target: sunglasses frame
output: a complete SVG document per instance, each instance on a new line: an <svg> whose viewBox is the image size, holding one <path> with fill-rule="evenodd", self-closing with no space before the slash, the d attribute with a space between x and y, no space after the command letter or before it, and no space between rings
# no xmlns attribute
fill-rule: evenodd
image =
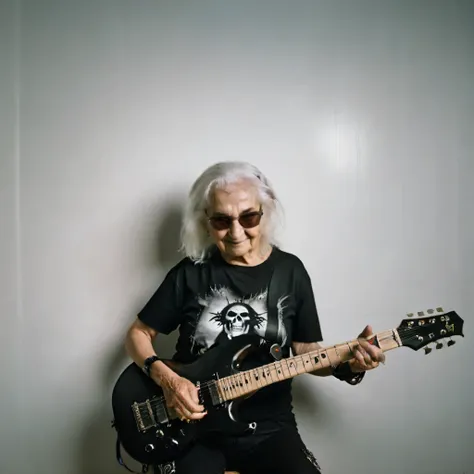
<svg viewBox="0 0 474 474"><path fill-rule="evenodd" d="M236 218L231 216L226 215L218 216L208 216L207 211L205 211L207 217L210 224L215 230L220 231L227 230L230 228L233 221L237 220L242 227L246 229L256 228L260 223L263 213L261 206L259 211L253 211L243 214ZM249 227L241 224L240 220L248 216L255 216L258 215L259 217L258 223ZM215 227L213 223L213 219L225 219L228 221L228 225L226 227L220 228Z"/></svg>

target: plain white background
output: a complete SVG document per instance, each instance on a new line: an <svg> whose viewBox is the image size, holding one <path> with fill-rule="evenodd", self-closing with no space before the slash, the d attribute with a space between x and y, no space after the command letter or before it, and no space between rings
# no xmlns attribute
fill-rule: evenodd
<svg viewBox="0 0 474 474"><path fill-rule="evenodd" d="M124 332L169 269L181 257L177 252L181 205L192 182L203 169L216 161L238 159L255 162L274 184L287 214L282 247L302 258L312 278L325 340L329 344L354 338L369 322L377 332L397 326L408 312L439 306L456 310L465 321L465 338L429 356L404 348L387 354L387 365L368 374L363 384L354 388L330 378L303 376L294 381L295 408L303 437L327 474L353 473L472 474L473 402L471 329L474 279L473 161L474 129L474 9L471 2L350 0L221 1L114 1L2 0L0 14L0 131L1 393L0 416L1 474L98 474L126 472L115 463L110 394L117 375L129 362L123 348ZM173 337L157 341L164 354L172 354Z"/></svg>

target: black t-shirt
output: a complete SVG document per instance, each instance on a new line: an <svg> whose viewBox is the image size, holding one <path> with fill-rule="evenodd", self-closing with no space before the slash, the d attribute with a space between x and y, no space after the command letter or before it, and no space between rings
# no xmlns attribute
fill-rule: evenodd
<svg viewBox="0 0 474 474"><path fill-rule="evenodd" d="M185 363L192 362L211 347L244 333L255 333L282 346L284 356L288 356L292 342L317 342L323 340L310 278L301 260L294 255L274 247L270 256L262 263L253 267L233 265L226 262L217 249L205 263L196 263L186 257L170 270L162 283L138 315L139 319L160 333L168 334L179 328L179 336L173 360ZM242 417L259 420L270 419L288 419L292 417L290 380L273 384L260 390L242 404ZM279 289L284 288L277 300L277 310L269 313L267 306L267 294L274 267L279 269L278 275L285 281L279 281ZM269 314L276 315L277 321L269 321Z"/></svg>

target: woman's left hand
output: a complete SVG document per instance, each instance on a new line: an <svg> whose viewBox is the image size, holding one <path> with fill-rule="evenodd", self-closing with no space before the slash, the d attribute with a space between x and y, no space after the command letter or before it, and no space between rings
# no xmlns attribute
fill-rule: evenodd
<svg viewBox="0 0 474 474"><path fill-rule="evenodd" d="M353 348L354 359L350 360L350 365L352 372L364 372L375 368L379 366L379 363L385 363L385 355L381 349L367 342L366 338L372 335L372 327L368 324L358 337L359 344Z"/></svg>

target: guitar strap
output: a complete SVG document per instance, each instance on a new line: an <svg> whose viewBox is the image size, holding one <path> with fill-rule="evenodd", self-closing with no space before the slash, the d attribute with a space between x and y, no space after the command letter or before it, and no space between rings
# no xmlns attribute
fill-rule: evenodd
<svg viewBox="0 0 474 474"><path fill-rule="evenodd" d="M285 267L280 261L280 266L275 262L272 268L268 286L267 301L267 325L265 333L265 339L268 341L277 341L283 343L279 339L285 329L279 326L284 323L279 319L278 308L279 301L288 291L289 286L287 279L288 272L285 271ZM289 348L283 345L282 350L282 355L286 356L289 355Z"/></svg>
<svg viewBox="0 0 474 474"><path fill-rule="evenodd" d="M277 303L278 299L277 292L278 291L277 284L275 280L275 266L272 266L267 293L267 325L265 333L265 340L276 340L278 333L278 324Z"/></svg>
<svg viewBox="0 0 474 474"><path fill-rule="evenodd" d="M116 457L117 461L121 466L125 468L130 472L134 474L143 474L148 472L149 466L150 465L143 464L142 467L141 473L139 473L129 468L124 461L121 452L121 444L118 433L117 431L116 448ZM115 424L113 420L112 423L112 427L115 427Z"/></svg>

